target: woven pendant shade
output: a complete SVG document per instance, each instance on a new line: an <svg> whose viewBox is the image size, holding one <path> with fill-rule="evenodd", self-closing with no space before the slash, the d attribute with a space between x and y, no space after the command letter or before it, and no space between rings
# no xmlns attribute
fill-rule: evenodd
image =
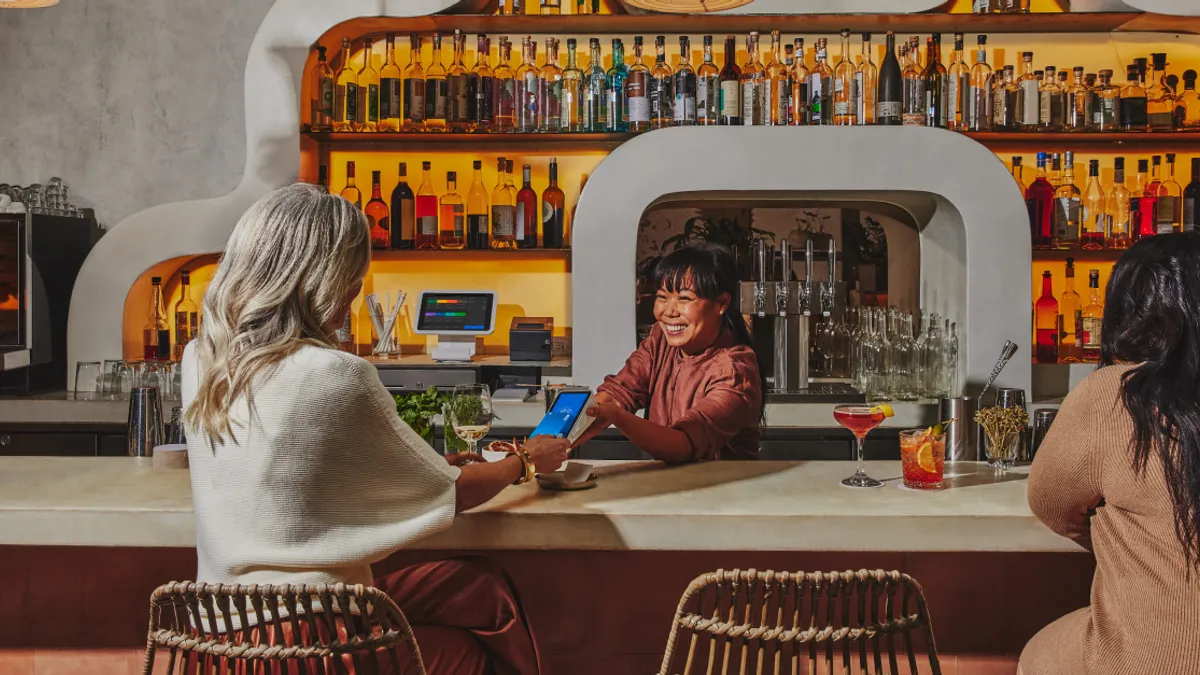
<svg viewBox="0 0 1200 675"><path fill-rule="evenodd" d="M38 8L52 6L58 4L59 0L0 0L0 9Z"/></svg>
<svg viewBox="0 0 1200 675"><path fill-rule="evenodd" d="M650 11L676 13L692 13L715 12L739 7L749 4L754 0L623 0L624 4Z"/></svg>

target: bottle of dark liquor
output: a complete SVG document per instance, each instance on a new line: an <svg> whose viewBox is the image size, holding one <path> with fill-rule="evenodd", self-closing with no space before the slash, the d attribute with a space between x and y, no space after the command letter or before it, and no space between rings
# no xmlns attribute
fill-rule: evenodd
<svg viewBox="0 0 1200 675"><path fill-rule="evenodd" d="M941 35L935 32L927 44L927 63L923 76L925 81L926 103L926 126L941 128L947 128L948 99L949 93L947 68L942 64L941 53Z"/></svg>
<svg viewBox="0 0 1200 675"><path fill-rule="evenodd" d="M385 250L390 248L390 241L391 237L389 211L386 203L382 200L380 179L381 171L372 171L372 197L363 210L369 225L372 248Z"/></svg>
<svg viewBox="0 0 1200 675"><path fill-rule="evenodd" d="M402 78L400 69L395 59L395 37L394 33L388 33L386 40L386 61L380 72L379 105L379 130L386 132L395 132L401 129L402 102L401 91Z"/></svg>
<svg viewBox="0 0 1200 675"><path fill-rule="evenodd" d="M407 164L402 161L399 165L399 181L391 194L390 201L392 223L399 223L398 229L393 225L391 244L393 249L410 250L414 248L415 214L415 196L407 181Z"/></svg>
<svg viewBox="0 0 1200 675"><path fill-rule="evenodd" d="M421 63L422 37L413 32L410 36L410 62L403 74L404 93L402 106L403 112L401 127L404 131L421 131L424 127L425 103L425 75Z"/></svg>
<svg viewBox="0 0 1200 675"><path fill-rule="evenodd" d="M516 198L516 229L515 236L517 248L536 248L538 244L538 204L537 195L531 186L531 166L526 163L523 167L523 185Z"/></svg>
<svg viewBox="0 0 1200 675"><path fill-rule="evenodd" d="M1191 181L1185 188L1183 194L1183 220L1182 227L1183 231L1195 231L1200 228L1200 158L1191 158Z"/></svg>
<svg viewBox="0 0 1200 675"><path fill-rule="evenodd" d="M329 183L328 166L322 163L319 167L319 171L317 185L321 190L328 194L329 192Z"/></svg>
<svg viewBox="0 0 1200 675"><path fill-rule="evenodd" d="M489 207L487 191L484 186L481 169L482 161L474 160L473 165L474 174L467 198L466 208L467 220L467 235L466 248L476 250L489 249L489 221L488 217Z"/></svg>
<svg viewBox="0 0 1200 675"><path fill-rule="evenodd" d="M1051 246L1053 235L1053 204L1055 189L1048 179L1046 169L1047 153L1040 151L1037 155L1037 174L1035 180L1026 191L1025 197L1029 214L1032 245L1034 249L1047 249Z"/></svg>
<svg viewBox="0 0 1200 675"><path fill-rule="evenodd" d="M903 86L900 65L895 53L895 34L890 30L886 37L886 47L885 56L881 64L878 83L877 123L881 125L900 125L902 121Z"/></svg>
<svg viewBox="0 0 1200 675"><path fill-rule="evenodd" d="M552 158L549 168L549 186L542 193L542 244L544 248L560 249L564 247L565 211L565 196L563 192L558 186L558 169L557 160Z"/></svg>
<svg viewBox="0 0 1200 675"><path fill-rule="evenodd" d="M1145 131L1147 127L1147 98L1146 91L1140 86L1138 66L1136 64L1127 67L1127 84L1120 92L1120 128L1125 131Z"/></svg>
<svg viewBox="0 0 1200 675"><path fill-rule="evenodd" d="M1147 95L1147 123L1150 131L1173 131L1175 126L1175 96L1172 90L1167 86L1165 77L1166 61L1167 53L1153 53L1152 58L1153 70L1148 82Z"/></svg>
<svg viewBox="0 0 1200 675"><path fill-rule="evenodd" d="M742 124L741 113L742 109L741 100L741 71L736 62L736 38L730 34L725 41L725 56L724 64L720 72L719 113L719 124L738 126Z"/></svg>
<svg viewBox="0 0 1200 675"><path fill-rule="evenodd" d="M490 56L490 41L486 35L480 34L477 39L477 50L476 63L468 77L468 115L471 132L491 132L493 124L493 115L492 111L494 92L494 74L489 64Z"/></svg>
<svg viewBox="0 0 1200 675"><path fill-rule="evenodd" d="M665 47L665 36L658 35L655 42L656 58L654 66L650 70L648 83L650 108L650 124L653 129L665 128L671 126L674 121L674 104L673 81L674 73L671 68L666 62Z"/></svg>
<svg viewBox="0 0 1200 675"><path fill-rule="evenodd" d="M677 126L689 126L697 123L697 74L692 68L690 62L690 43L687 37L682 35L679 39L680 45L680 64L674 75L673 91L674 89L673 124Z"/></svg>

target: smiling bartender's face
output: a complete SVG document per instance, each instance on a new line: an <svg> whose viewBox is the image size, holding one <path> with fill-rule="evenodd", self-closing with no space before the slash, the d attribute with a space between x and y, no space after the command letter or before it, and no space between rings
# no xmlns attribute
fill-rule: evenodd
<svg viewBox="0 0 1200 675"><path fill-rule="evenodd" d="M660 288L657 293L654 308L654 316L665 335L668 344L690 354L699 353L713 344L720 334L723 314L730 301L729 294L723 294L714 300L697 297L689 278L674 292Z"/></svg>

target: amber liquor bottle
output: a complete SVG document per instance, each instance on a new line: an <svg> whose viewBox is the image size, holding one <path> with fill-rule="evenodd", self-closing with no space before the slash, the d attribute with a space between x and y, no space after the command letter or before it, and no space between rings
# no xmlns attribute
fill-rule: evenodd
<svg viewBox="0 0 1200 675"><path fill-rule="evenodd" d="M391 236L390 227L389 210L381 195L380 171L372 171L372 197L364 209L370 229L372 248L385 250L390 248L390 242Z"/></svg>

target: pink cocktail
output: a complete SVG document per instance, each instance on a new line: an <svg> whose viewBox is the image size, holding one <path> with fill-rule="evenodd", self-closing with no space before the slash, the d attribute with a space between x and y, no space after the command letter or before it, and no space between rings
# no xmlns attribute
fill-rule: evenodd
<svg viewBox="0 0 1200 675"><path fill-rule="evenodd" d="M835 407L834 418L839 424L854 434L857 442L857 468L854 475L842 481L842 484L851 487L876 487L883 486L881 482L870 477L865 473L864 458L864 446L865 438L870 431L880 425L887 416L884 406L853 405L843 405Z"/></svg>

